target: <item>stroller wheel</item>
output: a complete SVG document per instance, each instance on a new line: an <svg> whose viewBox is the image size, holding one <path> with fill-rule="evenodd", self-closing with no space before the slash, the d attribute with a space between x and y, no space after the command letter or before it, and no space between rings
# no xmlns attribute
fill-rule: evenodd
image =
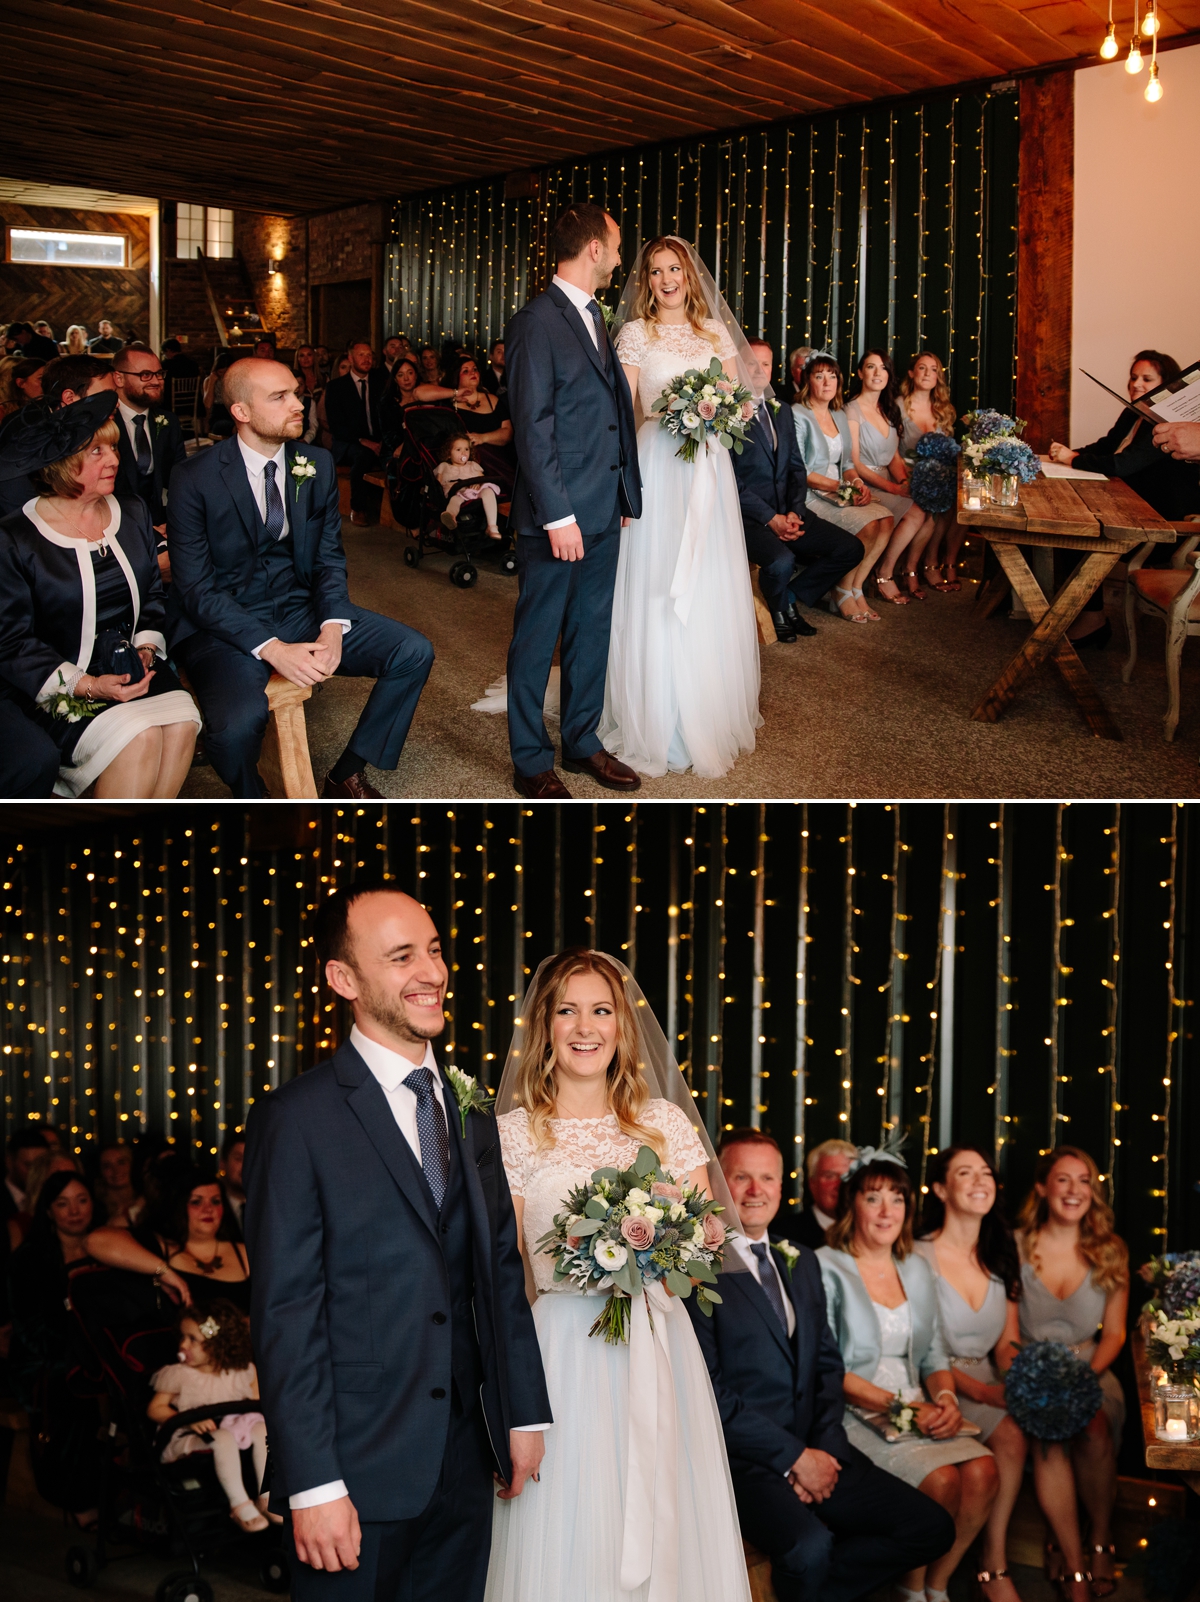
<svg viewBox="0 0 1200 1602"><path fill-rule="evenodd" d="M470 562L458 562L451 567L449 575L452 584L463 589L472 587L477 583L478 571Z"/></svg>
<svg viewBox="0 0 1200 1602"><path fill-rule="evenodd" d="M67 1552L65 1561L67 1582L78 1588L89 1588L95 1584L99 1573L99 1563L95 1552L91 1547L73 1546Z"/></svg>
<svg viewBox="0 0 1200 1602"><path fill-rule="evenodd" d="M286 1593L290 1587L290 1570L286 1557L280 1552L273 1555L264 1562L260 1570L260 1579L263 1586L267 1591L278 1594Z"/></svg>
<svg viewBox="0 0 1200 1602"><path fill-rule="evenodd" d="M414 569L418 567L420 562L420 555L416 546L411 544L405 546L403 553L403 557L405 564Z"/></svg>
<svg viewBox="0 0 1200 1602"><path fill-rule="evenodd" d="M213 1592L211 1587L203 1577L189 1571L167 1576L159 1586L156 1593L157 1602L213 1602Z"/></svg>
<svg viewBox="0 0 1200 1602"><path fill-rule="evenodd" d="M505 573L510 574L517 572L517 559L515 553L510 551L504 555L499 564L500 570Z"/></svg>

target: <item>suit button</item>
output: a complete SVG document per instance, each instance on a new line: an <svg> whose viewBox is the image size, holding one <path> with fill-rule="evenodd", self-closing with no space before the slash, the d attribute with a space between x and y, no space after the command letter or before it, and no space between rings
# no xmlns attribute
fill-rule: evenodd
<svg viewBox="0 0 1200 1602"><path fill-rule="evenodd" d="M609 431L613 432L617 431L617 425L608 425Z"/></svg>
<svg viewBox="0 0 1200 1602"><path fill-rule="evenodd" d="M618 469L617 465L613 464L610 468L611 471L617 471Z"/></svg>
<svg viewBox="0 0 1200 1602"><path fill-rule="evenodd" d="M441 1312L437 1312L432 1315L432 1322L436 1325L444 1325L446 1322L446 1315Z"/></svg>
<svg viewBox="0 0 1200 1602"><path fill-rule="evenodd" d="M432 1389L431 1394L432 1399L439 1400L444 1399L446 1393L444 1389L440 1387L436 1387Z"/></svg>
<svg viewBox="0 0 1200 1602"><path fill-rule="evenodd" d="M449 1223L443 1222L440 1227L442 1234L447 1234L449 1231Z"/></svg>

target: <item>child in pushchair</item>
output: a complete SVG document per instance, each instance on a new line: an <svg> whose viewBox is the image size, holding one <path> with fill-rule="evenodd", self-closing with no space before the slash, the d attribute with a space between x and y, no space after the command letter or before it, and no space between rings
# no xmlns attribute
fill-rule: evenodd
<svg viewBox="0 0 1200 1602"><path fill-rule="evenodd" d="M442 444L435 476L447 499L447 504L441 515L441 522L448 529L455 530L461 509L475 500L482 503L487 521L486 533L489 538L500 540L501 536L497 523L497 505L498 485L484 480L484 471L481 465L473 460L471 438L466 432L449 434Z"/></svg>
<svg viewBox="0 0 1200 1602"><path fill-rule="evenodd" d="M412 536L403 549L404 563L415 569L427 553L434 552L455 556L449 575L455 587L471 588L479 577L475 563L483 552L496 557L501 571L515 573L516 562L511 535L501 525L507 506L499 501L499 488L484 479L482 465L472 462L461 419L452 409L438 405L411 405L404 410L402 441L386 467L395 520ZM452 460L452 448L460 459Z"/></svg>

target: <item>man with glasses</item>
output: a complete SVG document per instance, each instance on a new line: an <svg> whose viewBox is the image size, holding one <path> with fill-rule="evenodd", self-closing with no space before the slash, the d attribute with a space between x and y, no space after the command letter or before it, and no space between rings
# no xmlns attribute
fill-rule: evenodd
<svg viewBox="0 0 1200 1602"><path fill-rule="evenodd" d="M176 415L162 405L165 374L158 358L148 348L126 347L114 357L113 377L119 399L115 419L121 428L118 443L120 462L115 494L140 495L150 509L151 518L160 539L160 567L165 549L167 487L172 469L187 458L182 431Z"/></svg>

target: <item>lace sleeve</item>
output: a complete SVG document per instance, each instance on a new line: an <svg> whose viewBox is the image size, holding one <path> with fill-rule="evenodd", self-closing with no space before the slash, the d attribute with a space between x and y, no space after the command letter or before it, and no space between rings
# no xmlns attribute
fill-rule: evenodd
<svg viewBox="0 0 1200 1602"><path fill-rule="evenodd" d="M726 328L718 321L714 319L709 319L706 326L717 338L716 353L723 362L732 360L736 354L734 343Z"/></svg>
<svg viewBox="0 0 1200 1602"><path fill-rule="evenodd" d="M510 1112L501 1115L496 1119L500 1136L502 1157L511 1194L516 1197L524 1196L533 1154L533 1146L529 1131L528 1114L524 1108L517 1108Z"/></svg>
<svg viewBox="0 0 1200 1602"><path fill-rule="evenodd" d="M647 340L644 321L639 318L624 325L618 334L615 344L617 355L623 365L641 367L647 348Z"/></svg>
<svg viewBox="0 0 1200 1602"><path fill-rule="evenodd" d="M707 1166L707 1154L685 1112L673 1103L663 1100L655 1100L648 1111L651 1119L667 1136L666 1167L680 1183L694 1170Z"/></svg>

